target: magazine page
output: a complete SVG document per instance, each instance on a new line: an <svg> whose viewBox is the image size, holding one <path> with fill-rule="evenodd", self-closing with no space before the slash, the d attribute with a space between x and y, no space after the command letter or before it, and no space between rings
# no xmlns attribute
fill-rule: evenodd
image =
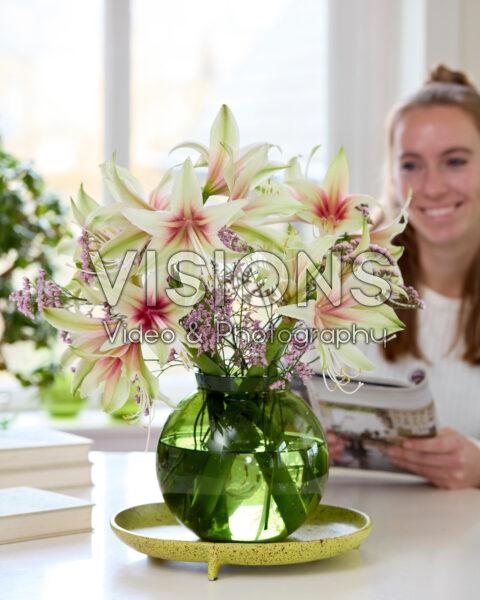
<svg viewBox="0 0 480 600"><path fill-rule="evenodd" d="M304 397L309 403L319 419L325 431L331 431L342 437L348 442L342 457L331 464L338 466L391 471L406 472L391 463L385 451L386 447L393 444L401 445L407 437L432 437L436 435L437 425L434 402L426 379L418 383L406 383L376 379L364 379L360 388L357 381L347 384L343 390L335 389L335 383L322 375L316 373L304 391Z"/></svg>

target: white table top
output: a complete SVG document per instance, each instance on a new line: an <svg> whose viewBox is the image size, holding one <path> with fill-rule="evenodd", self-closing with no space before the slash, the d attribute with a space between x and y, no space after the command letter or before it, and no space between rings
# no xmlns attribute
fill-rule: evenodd
<svg viewBox="0 0 480 600"><path fill-rule="evenodd" d="M149 558L124 545L110 529L109 519L118 509L161 500L155 474L153 453L108 453L92 452L94 488L77 488L63 491L95 502L93 517L94 532L0 546L0 597L4 600L103 600L184 599L233 600L322 598L364 600L413 598L423 600L478 599L480 586L480 490L441 491L409 476L368 474L332 468L324 499L325 503L353 507L368 513L374 521L372 533L358 549L328 560L290 566L254 567L223 565L217 581L208 582L206 564L177 563Z"/></svg>

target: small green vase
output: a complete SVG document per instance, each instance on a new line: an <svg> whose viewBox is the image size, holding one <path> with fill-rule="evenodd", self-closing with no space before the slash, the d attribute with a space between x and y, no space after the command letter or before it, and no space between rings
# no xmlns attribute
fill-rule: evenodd
<svg viewBox="0 0 480 600"><path fill-rule="evenodd" d="M61 418L66 418L75 417L81 410L85 404L86 400L82 399L78 392L72 396L70 389L72 377L70 373L61 372L56 375L52 384L48 386L39 388L39 392L42 405L44 406L52 417Z"/></svg>
<svg viewBox="0 0 480 600"><path fill-rule="evenodd" d="M164 500L177 519L204 540L213 541L263 542L278 540L290 534L300 527L320 502L328 474L328 450L323 431L315 415L302 399L290 391L269 389L274 380L267 378L217 377L197 374L198 391L181 402L169 417L162 431L157 448L157 473Z"/></svg>

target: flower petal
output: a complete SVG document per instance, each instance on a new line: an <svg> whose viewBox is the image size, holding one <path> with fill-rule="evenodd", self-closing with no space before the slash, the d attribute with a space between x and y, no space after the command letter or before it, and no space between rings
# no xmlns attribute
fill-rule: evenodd
<svg viewBox="0 0 480 600"><path fill-rule="evenodd" d="M274 311L275 314L279 314L293 319L302 321L306 324L310 326L315 326L315 301L309 300L306 306L298 306L292 304L276 308Z"/></svg>
<svg viewBox="0 0 480 600"><path fill-rule="evenodd" d="M242 198L247 195L253 182L255 176L265 167L268 162L268 154L269 144L260 144L246 154L236 162L234 166L235 174L233 184L230 188L232 199ZM232 162L232 157L228 160Z"/></svg>
<svg viewBox="0 0 480 600"><path fill-rule="evenodd" d="M73 396L79 389L84 379L91 371L95 365L95 361L91 360L81 359L77 365L71 384L71 392Z"/></svg>
<svg viewBox="0 0 480 600"><path fill-rule="evenodd" d="M285 174L287 181L297 180L301 180L304 178L298 157L293 157L288 163L287 168Z"/></svg>
<svg viewBox="0 0 480 600"><path fill-rule="evenodd" d="M367 371L374 370L375 366L371 361L367 359L363 353L352 343L341 343L332 350L345 364L358 370Z"/></svg>
<svg viewBox="0 0 480 600"><path fill-rule="evenodd" d="M138 180L130 174L128 170L117 166L115 162L115 153L111 159L101 165L101 171L105 185L117 202L123 202L130 206L138 208L150 208L146 200L145 194Z"/></svg>
<svg viewBox="0 0 480 600"><path fill-rule="evenodd" d="M163 210L154 211L132 208L125 208L123 211L124 216L137 228L147 233L151 236L163 238L168 235L168 230L172 225L172 219L171 212ZM116 246L112 239L112 247ZM109 249L108 243L105 246Z"/></svg>
<svg viewBox="0 0 480 600"><path fill-rule="evenodd" d="M188 157L184 162L181 171L177 174L175 178L171 195L171 211L175 214L183 214L185 218L190 218L194 215L196 211L203 208L203 202L201 189L196 177L191 160Z"/></svg>
<svg viewBox="0 0 480 600"><path fill-rule="evenodd" d="M170 204L169 195L169 185L173 177L173 169L168 169L160 181L157 185L152 191L149 195L148 200L148 204L156 210L167 210Z"/></svg>
<svg viewBox="0 0 480 600"><path fill-rule="evenodd" d="M45 308L43 314L46 320L57 329L69 331L96 331L102 326L101 319L92 318L80 313L75 313L63 308Z"/></svg>
<svg viewBox="0 0 480 600"><path fill-rule="evenodd" d="M129 380L122 376L121 370L117 367L107 379L104 388L102 395L102 406L106 413L111 413L121 408L127 401L130 395L131 385Z"/></svg>
<svg viewBox="0 0 480 600"><path fill-rule="evenodd" d="M103 261L108 260L122 258L128 250L133 250L140 252L146 245L151 238L151 234L144 231L142 227L130 226L104 244L98 251ZM126 211L134 211L134 215L138 213L148 215L149 217L144 216L146 222L151 221L154 213L137 209L126 209Z"/></svg>
<svg viewBox="0 0 480 600"><path fill-rule="evenodd" d="M255 220L257 223L268 217L272 217L272 214L282 216L292 216L303 207L302 203L295 199L288 193L280 194L276 193L272 194L266 194L259 194L249 199L243 208L245 215L244 220Z"/></svg>
<svg viewBox="0 0 480 600"><path fill-rule="evenodd" d="M343 147L339 151L329 167L323 182L322 187L328 196L329 202L334 209L347 194L349 186L349 174L348 165Z"/></svg>
<svg viewBox="0 0 480 600"><path fill-rule="evenodd" d="M205 189L211 194L215 186L215 182L221 177L225 163L228 159L228 154L223 144L230 146L235 153L239 145L239 131L237 123L233 114L225 103L220 109L212 125L210 132L210 145L209 164Z"/></svg>
<svg viewBox="0 0 480 600"><path fill-rule="evenodd" d="M392 239L394 238L405 230L408 220L408 209L411 199L411 191L410 188L406 202L395 219L390 223L384 227L373 231L370 233L371 241L387 249L397 261L400 258L403 252L403 247L392 245Z"/></svg>
<svg viewBox="0 0 480 600"><path fill-rule="evenodd" d="M197 151L200 155L204 161L208 163L209 157L209 152L207 148L203 145L196 142L188 141L177 145L172 148L169 153L170 154L178 149L185 148L190 148Z"/></svg>
<svg viewBox="0 0 480 600"><path fill-rule="evenodd" d="M76 203L71 198L71 206L74 217L77 223L82 227L85 225L86 219L88 215L94 211L99 208L99 204L84 191L82 183L79 189L77 196Z"/></svg>
<svg viewBox="0 0 480 600"><path fill-rule="evenodd" d="M230 228L237 233L240 238L256 249L261 249L270 250L275 249L281 252L283 252L285 242L287 235L285 232L277 230L272 227L264 227L260 226L256 227L243 217L230 225Z"/></svg>

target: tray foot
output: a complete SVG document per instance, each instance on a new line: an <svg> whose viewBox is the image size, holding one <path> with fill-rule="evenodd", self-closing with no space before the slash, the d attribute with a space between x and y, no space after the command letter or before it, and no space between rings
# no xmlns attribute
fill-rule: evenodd
<svg viewBox="0 0 480 600"><path fill-rule="evenodd" d="M217 579L219 571L223 563L213 558L208 561L208 568L207 573L209 581L213 581Z"/></svg>

